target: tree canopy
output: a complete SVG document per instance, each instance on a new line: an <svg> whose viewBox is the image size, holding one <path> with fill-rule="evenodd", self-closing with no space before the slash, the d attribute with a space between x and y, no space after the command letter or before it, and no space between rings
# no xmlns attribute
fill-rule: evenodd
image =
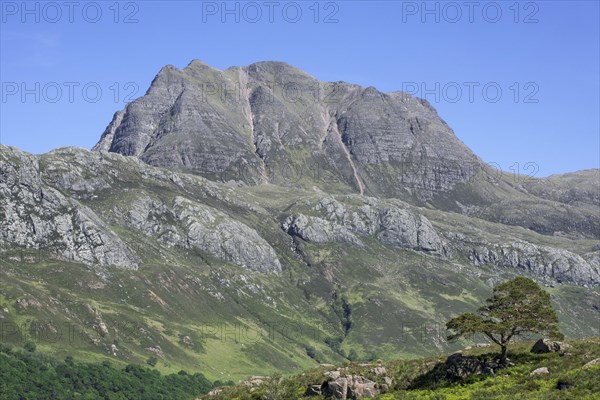
<svg viewBox="0 0 600 400"><path fill-rule="evenodd" d="M507 346L511 339L525 333L535 333L559 339L563 337L558 328L558 318L551 304L550 295L531 279L518 277L498 285L494 288L492 297L486 300L486 304L482 306L475 312L468 312L450 320L446 325L450 333L447 337L451 342L462 337L470 337L476 334L483 334L501 347L502 351L500 361L503 365L506 361Z"/></svg>
<svg viewBox="0 0 600 400"><path fill-rule="evenodd" d="M32 351L17 350L6 344L0 342L0 398L4 400L21 399L41 400L56 399L157 400L181 400L194 398L206 393L214 387L201 373L189 374L182 372L177 374L163 375L158 371L139 365L130 364L123 369L117 368L107 361L99 363L82 363L74 361L73 357L68 357L62 362L52 357Z"/></svg>

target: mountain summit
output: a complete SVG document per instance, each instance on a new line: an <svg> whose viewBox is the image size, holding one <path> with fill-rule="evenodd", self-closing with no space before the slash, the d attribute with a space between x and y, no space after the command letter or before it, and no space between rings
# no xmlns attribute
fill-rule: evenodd
<svg viewBox="0 0 600 400"><path fill-rule="evenodd" d="M551 196L546 199L536 180L499 171L484 163L460 140L427 101L401 92L383 93L371 87L366 88L341 82L322 82L294 67L282 62L260 62L244 67L232 67L222 71L195 60L181 70L169 65L162 68L145 94L116 113L93 150L112 152L136 157L148 164L203 176L211 180L239 186L265 184L323 190L329 193L355 193L376 197L395 197L417 205L464 213L493 221L522 226L546 234L570 234L596 238L600 229L600 222L593 210L599 204L585 194L581 200L576 195L567 201Z"/></svg>
<svg viewBox="0 0 600 400"><path fill-rule="evenodd" d="M117 113L94 149L135 156L151 165L192 172L215 180L233 180L252 185L267 183L283 185L323 185L321 178L332 180L361 194L382 195L405 195L410 185L422 199L430 197L440 190L450 190L458 184L468 182L480 160L460 141L426 101L401 93L386 93L345 83L324 83L287 64L279 62L262 62L243 67L233 67L223 71L214 69L199 61L193 61L181 71L169 65L161 69L144 96L127 105L124 110ZM421 181L415 181L409 169L417 164L423 167Z"/></svg>

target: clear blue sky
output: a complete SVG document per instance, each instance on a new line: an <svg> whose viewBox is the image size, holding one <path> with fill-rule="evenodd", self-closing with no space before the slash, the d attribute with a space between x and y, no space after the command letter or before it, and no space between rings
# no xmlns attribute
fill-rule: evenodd
<svg viewBox="0 0 600 400"><path fill-rule="evenodd" d="M93 147L116 110L123 108L129 94L141 97L160 68L168 63L182 68L195 58L221 69L266 60L286 61L325 81L346 81L389 91L408 89L429 100L462 140L480 156L506 170L532 161L539 165L538 176L599 167L600 139L599 29L600 13L598 1L551 1L529 2L475 2L472 9L463 2L428 2L425 10L422 2L347 1L318 3L277 1L274 7L267 1L226 3L233 13L223 15L222 2L180 1L148 1L114 2L81 2L73 8L66 2L28 2L25 10L21 1L2 1L1 42L1 143L39 154L61 146ZM503 95L495 102L498 87ZM102 89L102 96L96 96L96 88Z"/></svg>

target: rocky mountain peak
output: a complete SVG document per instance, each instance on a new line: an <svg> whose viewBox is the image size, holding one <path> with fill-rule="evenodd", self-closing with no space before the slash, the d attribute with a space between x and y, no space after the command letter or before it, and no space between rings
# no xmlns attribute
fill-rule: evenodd
<svg viewBox="0 0 600 400"><path fill-rule="evenodd" d="M321 82L289 64L271 61L255 63L245 67L232 67L224 71L217 70L198 60L194 60L182 70L169 66L162 68L146 94L130 104L113 118L94 150L104 150L137 157L149 164L193 172L211 179L254 185L266 182L289 186L324 186L322 181L307 178L314 169L322 170L351 191L358 192L368 190L373 194L399 195L406 194L403 164L431 157L442 163L446 160L466 160L477 163L476 157L452 132L431 107L411 97L382 93L373 87L363 88L350 84ZM436 172L437 187L443 191L469 179L469 171L459 168ZM435 194L433 188L413 183L418 196L425 198ZM303 172L300 179L289 179L282 170L291 168ZM225 171L232 172L231 176L219 177Z"/></svg>
<svg viewBox="0 0 600 400"><path fill-rule="evenodd" d="M496 170L483 162L458 138L428 101L400 92L384 93L373 87L362 87L342 82L322 82L287 63L271 61L219 70L193 59L182 71L169 65L161 69L145 95L137 99L115 114L94 150L112 152L135 157L147 164L195 174L213 181L239 186L273 185L324 191L330 193L354 193L376 197L398 198L413 204L463 213L494 221L522 226L545 234L579 234L596 237L600 224L589 203L598 197L591 191L567 191L567 182L580 182L578 178L549 178L538 184L536 179L525 181ZM552 204L556 201L578 209L569 209L576 222ZM560 186L560 191L548 192L548 183ZM540 207L544 209L543 220L538 217Z"/></svg>

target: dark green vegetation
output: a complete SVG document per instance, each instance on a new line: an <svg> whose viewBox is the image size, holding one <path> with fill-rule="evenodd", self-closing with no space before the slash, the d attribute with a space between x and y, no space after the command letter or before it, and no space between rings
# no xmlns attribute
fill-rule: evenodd
<svg viewBox="0 0 600 400"><path fill-rule="evenodd" d="M308 385L319 384L325 380L324 373L341 367L343 374L361 375L377 382L382 382L381 378L374 374L371 370L374 366L385 367L394 383L389 391L375 398L381 400L411 400L415 399L442 400L508 400L519 399L552 400L591 400L600 398L600 363L590 367L583 367L587 362L600 357L600 338L568 342L572 346L563 354L556 353L534 354L529 351L533 342L517 342L509 349L508 356L514 365L498 370L495 375L480 374L453 381L445 379L444 358L440 356L416 360L399 360L378 362L369 364L357 363L347 363L334 367L321 367L312 369L302 374L289 377L276 376L266 379L263 384L251 392L243 385L225 388L219 396L207 396L206 399L219 400L233 399L240 400L291 400L305 398L304 394ZM463 350L464 355L488 361L498 358L498 353L491 353L489 349ZM532 371L545 366L550 373L541 375L531 375ZM305 397L316 400L324 397Z"/></svg>
<svg viewBox="0 0 600 400"><path fill-rule="evenodd" d="M178 400L190 399L208 392L214 385L198 372L192 375L182 371L176 374L162 375L156 370L149 369L139 365L127 365L124 369L117 368L111 363L107 361L92 364L78 362L69 356L62 362L54 358L36 352L34 347L30 341L24 349L17 349L5 344L0 344L0 399L5 400L49 400L53 399L110 400Z"/></svg>
<svg viewBox="0 0 600 400"><path fill-rule="evenodd" d="M535 333L559 339L563 337L558 328L558 319L552 307L550 296L531 279L518 277L494 287L493 296L486 300L487 304L479 308L477 313L465 313L449 321L446 326L450 331L449 340L456 340L461 337L471 337L479 332L501 347L500 364L505 365L508 343L514 338L527 333Z"/></svg>

